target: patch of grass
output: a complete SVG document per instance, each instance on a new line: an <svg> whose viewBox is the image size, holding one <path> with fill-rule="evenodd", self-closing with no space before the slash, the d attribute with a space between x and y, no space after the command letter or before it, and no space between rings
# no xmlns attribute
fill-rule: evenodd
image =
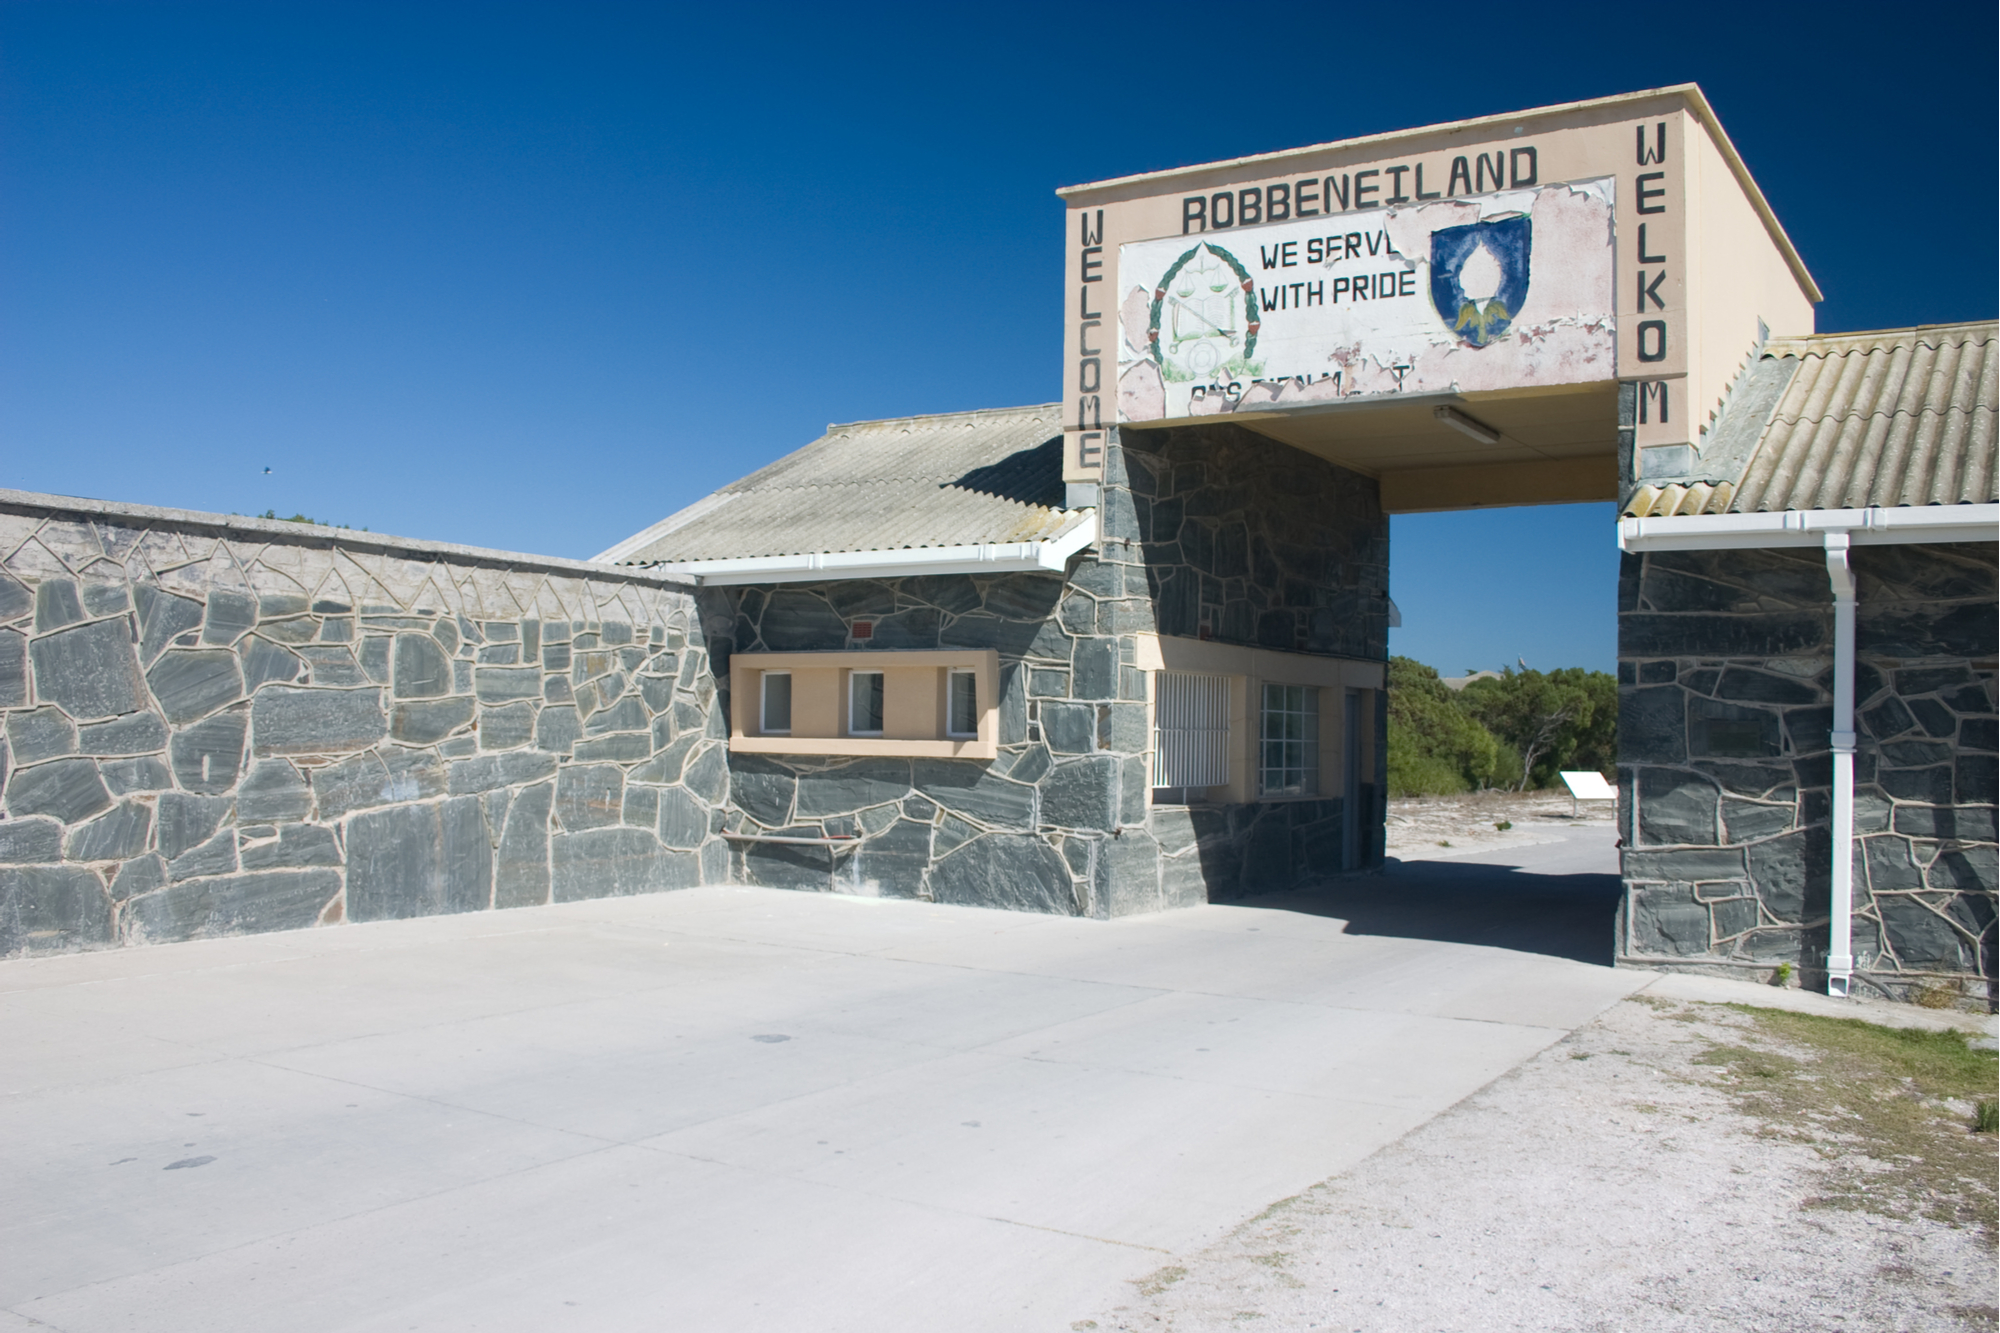
<svg viewBox="0 0 2000 1333"><path fill-rule="evenodd" d="M1275 1280L1286 1286L1294 1288L1302 1288L1305 1284L1286 1270L1293 1256L1284 1250L1274 1250L1267 1253L1246 1256L1249 1261L1270 1270Z"/></svg>
<svg viewBox="0 0 2000 1333"><path fill-rule="evenodd" d="M1814 1201L1815 1206L1862 1210L1885 1216L1921 1216L1953 1225L1980 1225L1990 1236L1996 1229L1996 1170L2000 1165L1994 1138L1977 1133L1964 1108L1990 1099L2000 1073L1994 1052L1972 1049L1964 1032L1890 1028L1873 1023L1730 1005L1753 1022L1753 1040L1741 1045L1717 1045L1697 1060L1720 1068L1739 1108L1763 1121L1771 1133L1814 1147L1829 1164L1828 1190Z"/></svg>
<svg viewBox="0 0 2000 1333"><path fill-rule="evenodd" d="M1513 826L1512 822L1507 820L1503 820L1495 823L1494 828L1498 831L1503 833L1510 830Z"/></svg>
<svg viewBox="0 0 2000 1333"><path fill-rule="evenodd" d="M1975 1105L1972 1127L1973 1133L1994 1133L2000 1130L2000 1106L1994 1099L1980 1099Z"/></svg>
<svg viewBox="0 0 2000 1333"><path fill-rule="evenodd" d="M263 514L251 516L268 520L281 521L317 526L335 528L352 531L350 525L328 523L300 513L287 516L278 515L274 509L267 509ZM366 532L370 530L364 526L359 531Z"/></svg>
<svg viewBox="0 0 2000 1333"><path fill-rule="evenodd" d="M1143 1278L1136 1280L1133 1284L1141 1295L1149 1298L1158 1296L1187 1276L1187 1268L1177 1265L1170 1265L1157 1270Z"/></svg>

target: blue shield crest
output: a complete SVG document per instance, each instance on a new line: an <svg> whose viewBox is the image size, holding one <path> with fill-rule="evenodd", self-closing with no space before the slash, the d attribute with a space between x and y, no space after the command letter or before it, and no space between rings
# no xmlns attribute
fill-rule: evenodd
<svg viewBox="0 0 2000 1333"><path fill-rule="evenodd" d="M1532 218L1526 214L1436 230L1431 235L1430 287L1433 305L1447 326L1465 343L1478 349L1504 336L1524 304L1529 289ZM1467 262L1474 264L1473 294L1466 293Z"/></svg>

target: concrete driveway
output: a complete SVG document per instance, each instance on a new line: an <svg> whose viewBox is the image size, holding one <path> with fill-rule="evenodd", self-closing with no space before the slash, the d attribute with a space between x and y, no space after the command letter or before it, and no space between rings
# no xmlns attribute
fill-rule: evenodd
<svg viewBox="0 0 2000 1333"><path fill-rule="evenodd" d="M1408 866L1320 893L1105 923L778 891L725 889L0 964L0 1329L123 1330L1061 1330L1141 1275L1395 1140L1652 978L1608 969L1612 830L1581 826L1567 842L1513 852L1506 866L1463 861Z"/></svg>

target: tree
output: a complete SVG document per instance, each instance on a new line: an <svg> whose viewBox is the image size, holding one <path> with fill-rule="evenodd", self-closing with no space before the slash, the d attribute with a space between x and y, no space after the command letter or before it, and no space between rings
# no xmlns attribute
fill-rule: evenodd
<svg viewBox="0 0 2000 1333"><path fill-rule="evenodd" d="M1391 657L1388 674L1388 785L1392 796L1445 794L1481 788L1492 782L1502 754L1494 736L1462 707L1459 696L1443 684L1436 670L1406 657Z"/></svg>
<svg viewBox="0 0 2000 1333"><path fill-rule="evenodd" d="M1558 771L1581 760L1601 770L1607 761L1615 762L1616 682L1610 674L1565 667L1546 674L1532 669L1508 670L1500 676L1471 682L1461 694L1464 710L1510 748L1518 765L1516 789L1552 785Z"/></svg>

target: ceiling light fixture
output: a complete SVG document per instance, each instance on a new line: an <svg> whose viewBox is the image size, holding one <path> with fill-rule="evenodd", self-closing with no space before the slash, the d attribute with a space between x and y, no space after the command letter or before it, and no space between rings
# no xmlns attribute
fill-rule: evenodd
<svg viewBox="0 0 2000 1333"><path fill-rule="evenodd" d="M1483 444L1491 445L1499 443L1502 438L1501 432L1450 406L1439 406L1434 409L1434 416L1441 422Z"/></svg>

